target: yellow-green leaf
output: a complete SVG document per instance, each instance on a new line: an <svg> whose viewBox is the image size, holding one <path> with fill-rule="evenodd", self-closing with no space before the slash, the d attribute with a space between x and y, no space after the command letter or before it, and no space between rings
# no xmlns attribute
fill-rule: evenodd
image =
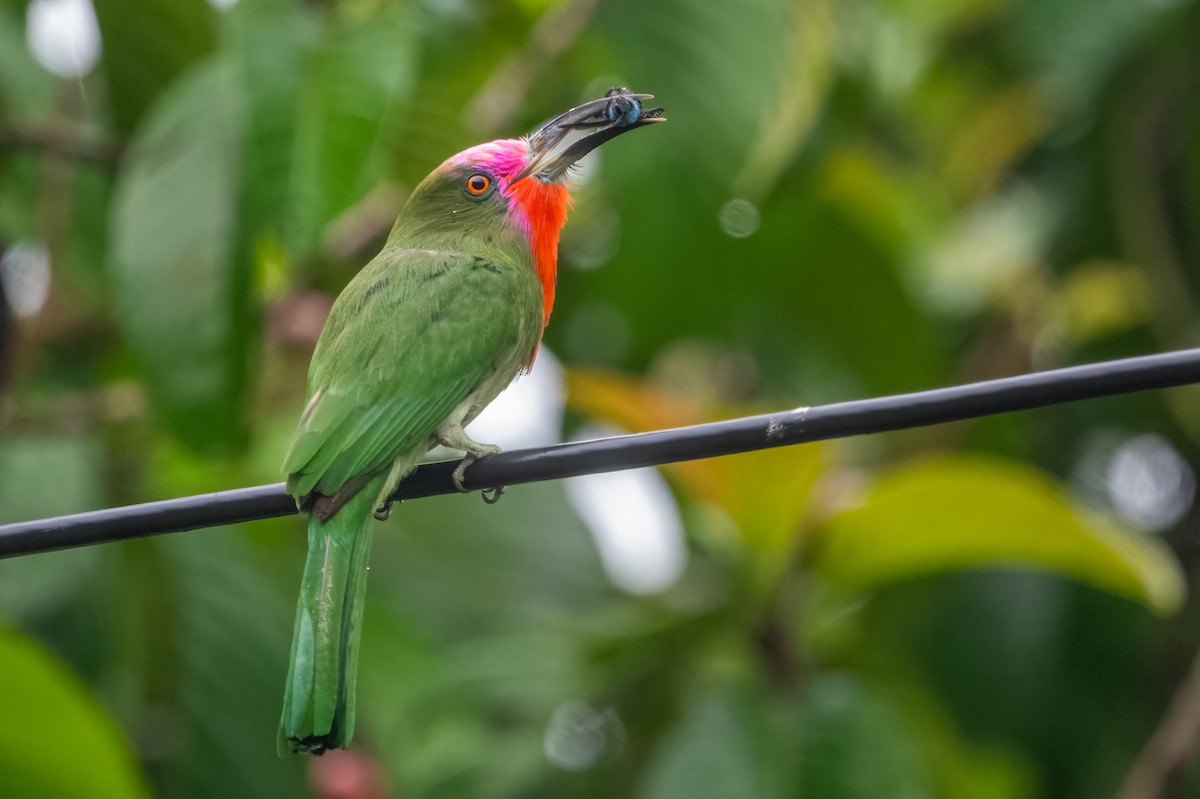
<svg viewBox="0 0 1200 799"><path fill-rule="evenodd" d="M43 797L47 799L80 799L101 796L113 799L139 799L150 796L147 787L116 724L68 669L34 642L12 631L0 631L0 674L4 674L3 722L0 726L0 797Z"/></svg>
<svg viewBox="0 0 1200 799"><path fill-rule="evenodd" d="M1059 298L1067 332L1073 342L1084 343L1106 336L1123 333L1147 321L1154 312L1150 294L1150 283L1145 272L1136 265L1100 260L1093 260L1075 266L1064 280Z"/></svg>
<svg viewBox="0 0 1200 799"><path fill-rule="evenodd" d="M786 555L798 541L797 532L808 510L811 493L824 468L824 447L820 442L798 446L759 450L723 457L673 463L664 469L682 488L700 500L720 507L736 526L744 545L765 553L779 566L787 565ZM643 381L616 374L597 371L571 370L568 374L568 403L570 407L636 432L703 423L761 412L761 408L725 405L715 408Z"/></svg>
<svg viewBox="0 0 1200 799"><path fill-rule="evenodd" d="M1177 609L1184 591L1179 565L1156 539L1126 533L1094 514L1085 513L1073 505L1064 491L1047 476L1020 464L975 456L951 456L924 460L898 469L882 479L858 507L837 514L828 521L815 565L834 587L859 591L938 572L983 567L1016 567L1048 570L1136 600L1163 614Z"/></svg>

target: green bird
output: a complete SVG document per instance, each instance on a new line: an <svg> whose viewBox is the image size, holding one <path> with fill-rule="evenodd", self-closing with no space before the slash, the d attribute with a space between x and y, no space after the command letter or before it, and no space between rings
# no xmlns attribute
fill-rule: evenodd
<svg viewBox="0 0 1200 799"><path fill-rule="evenodd" d="M476 459L500 451L495 446L473 442L463 430L534 359L554 301L558 238L569 208L567 172L584 154L619 134L662 120L661 109L642 108L649 96L615 88L604 97L565 112L527 137L482 143L448 159L414 189L380 253L355 276L335 302L315 350L308 377L309 397L284 462L288 492L308 514L308 554L301 584L279 736L279 750L317 754L350 744L354 729L356 669L373 519L386 514L389 495L431 447L441 444L467 453L453 475L460 491L466 467Z"/></svg>

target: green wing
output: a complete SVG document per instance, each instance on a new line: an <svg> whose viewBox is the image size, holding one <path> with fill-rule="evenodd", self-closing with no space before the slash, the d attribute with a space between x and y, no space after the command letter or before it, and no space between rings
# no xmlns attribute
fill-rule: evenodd
<svg viewBox="0 0 1200 799"><path fill-rule="evenodd" d="M530 360L541 333L541 296L528 265L468 256L462 253L407 250L385 250L356 276L337 299L314 354L309 377L309 401L285 459L289 493L298 499L315 492L329 497L348 484L351 493L376 474L387 471L398 458L423 450L430 437L447 416L488 380L499 377L506 383Z"/></svg>

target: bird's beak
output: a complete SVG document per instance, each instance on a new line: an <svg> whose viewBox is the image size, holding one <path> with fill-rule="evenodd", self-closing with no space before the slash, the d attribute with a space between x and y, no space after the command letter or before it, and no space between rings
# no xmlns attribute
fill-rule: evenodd
<svg viewBox="0 0 1200 799"><path fill-rule="evenodd" d="M634 94L625 89L614 88L603 97L571 109L546 123L528 137L531 148L530 164L510 180L510 185L530 175L546 183L560 180L571 166L596 147L625 132L654 123L665 121L662 108L643 108L643 101L654 97L649 94Z"/></svg>

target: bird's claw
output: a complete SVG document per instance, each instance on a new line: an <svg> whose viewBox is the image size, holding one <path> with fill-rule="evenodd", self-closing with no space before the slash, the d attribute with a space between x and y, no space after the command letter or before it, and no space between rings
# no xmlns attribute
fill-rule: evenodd
<svg viewBox="0 0 1200 799"><path fill-rule="evenodd" d="M452 474L452 481L456 489L460 493L469 493L470 489L466 488L463 483L466 469L477 459L474 455L468 453L460 462Z"/></svg>
<svg viewBox="0 0 1200 799"><path fill-rule="evenodd" d="M467 488L464 484L465 473L468 468L480 458L499 453L501 449L493 445L478 445L478 451L468 450L463 458L452 473L452 481L457 491L461 493L469 493L472 489ZM497 502L504 491L504 487L495 487L483 490L484 501L490 504Z"/></svg>
<svg viewBox="0 0 1200 799"><path fill-rule="evenodd" d="M374 510L373 515L376 520L381 522L389 520L393 502L387 501Z"/></svg>

